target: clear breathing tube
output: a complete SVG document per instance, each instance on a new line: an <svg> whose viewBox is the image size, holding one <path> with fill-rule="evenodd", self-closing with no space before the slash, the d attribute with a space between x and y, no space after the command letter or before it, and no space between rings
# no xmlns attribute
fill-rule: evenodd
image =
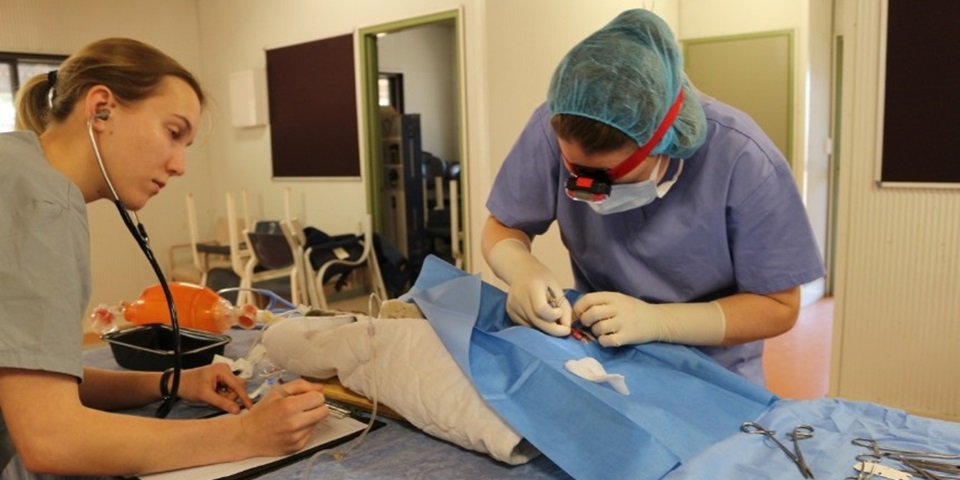
<svg viewBox="0 0 960 480"><path fill-rule="evenodd" d="M87 131L102 175L114 198L114 202L125 225L134 238L150 264L160 284L165 296L171 321L174 351L173 380L169 395L163 399L155 414L156 418L165 418L169 413L178 399L178 395L182 366L182 349L179 324L173 297L162 271L149 245L149 239L143 226L135 212L134 216L138 219L135 224L129 213L123 205L106 171L98 145L93 132L93 117L87 120Z"/></svg>
<svg viewBox="0 0 960 480"><path fill-rule="evenodd" d="M321 450L311 455L308 460L301 478L306 480L310 478L311 469L316 459L328 454L334 461L340 461L363 442L368 432L371 431L377 420L379 401L378 395L377 358L374 318L380 318L380 308L382 301L376 293L371 293L368 299L367 332L368 347L370 351L370 357L368 363L371 369L371 389L370 398L372 405L369 418L366 426L350 444L340 449L332 448ZM377 315L374 317L374 305L376 305Z"/></svg>

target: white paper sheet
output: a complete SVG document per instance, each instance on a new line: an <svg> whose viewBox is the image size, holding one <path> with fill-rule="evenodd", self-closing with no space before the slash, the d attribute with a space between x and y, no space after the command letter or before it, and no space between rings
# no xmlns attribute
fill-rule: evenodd
<svg viewBox="0 0 960 480"><path fill-rule="evenodd" d="M282 456L278 457L255 457L240 461L203 466L141 476L140 480L202 480L222 478L285 459L289 456ZM338 418L334 415L330 415L317 425L307 446L295 454L341 438L364 429L367 425L350 417Z"/></svg>

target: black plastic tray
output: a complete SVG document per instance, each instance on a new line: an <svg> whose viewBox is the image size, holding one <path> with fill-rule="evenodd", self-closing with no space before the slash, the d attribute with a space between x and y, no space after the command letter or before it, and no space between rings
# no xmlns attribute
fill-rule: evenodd
<svg viewBox="0 0 960 480"><path fill-rule="evenodd" d="M144 371L162 371L174 365L174 337L171 325L157 323L144 325L102 335L102 339L110 344L113 355L119 365L128 369ZM182 368L194 368L212 363L214 356L218 354L222 355L226 344L231 341L231 337L199 330L180 328L182 363Z"/></svg>

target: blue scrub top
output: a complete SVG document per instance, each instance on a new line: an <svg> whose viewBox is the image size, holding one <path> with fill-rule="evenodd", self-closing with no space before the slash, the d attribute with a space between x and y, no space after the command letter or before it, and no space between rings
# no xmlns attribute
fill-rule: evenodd
<svg viewBox="0 0 960 480"><path fill-rule="evenodd" d="M785 290L820 278L824 273L823 261L789 166L777 148L748 115L715 100L702 100L708 126L706 143L684 163L682 172L668 194L644 207L606 216L594 212L587 204L568 199L562 186L567 176L547 109L543 104L533 114L498 173L486 205L491 214L508 227L520 229L530 235L542 235L556 219L563 242L569 252L577 291L616 291L653 303L668 303L708 301L740 292L767 294ZM729 369L763 385L761 358L763 341L728 347L703 347L703 351Z"/></svg>

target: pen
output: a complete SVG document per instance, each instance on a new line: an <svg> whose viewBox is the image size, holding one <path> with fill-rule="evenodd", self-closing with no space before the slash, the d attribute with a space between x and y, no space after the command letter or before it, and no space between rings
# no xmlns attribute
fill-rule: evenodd
<svg viewBox="0 0 960 480"><path fill-rule="evenodd" d="M352 412L348 409L334 404L330 402L326 402L330 415L336 418L344 418L350 416L352 416Z"/></svg>
<svg viewBox="0 0 960 480"><path fill-rule="evenodd" d="M284 398L290 395L287 391L278 387L283 383L282 379L277 379L273 377L270 377L263 382L258 388L249 394L250 399L255 399L271 390L277 389Z"/></svg>

